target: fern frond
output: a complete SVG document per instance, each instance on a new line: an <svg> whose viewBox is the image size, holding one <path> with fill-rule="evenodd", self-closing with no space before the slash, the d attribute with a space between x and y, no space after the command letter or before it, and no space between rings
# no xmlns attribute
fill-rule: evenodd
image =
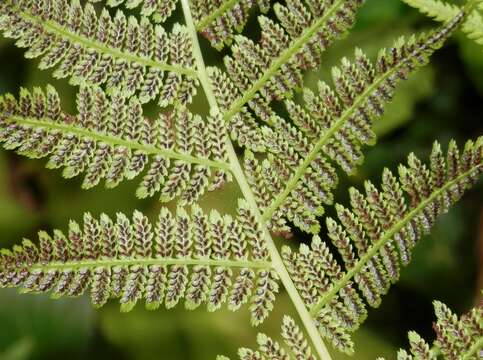
<svg viewBox="0 0 483 360"><path fill-rule="evenodd" d="M235 34L242 31L248 19L251 10L256 6L264 13L270 9L270 2L267 0L219 0L211 1L195 0L190 3L194 19L196 23L196 28L203 36L209 40L212 46L218 49L223 48L224 44L230 45Z"/></svg>
<svg viewBox="0 0 483 360"><path fill-rule="evenodd" d="M283 319L281 333L284 340L284 344L286 348L279 343L263 333L259 333L257 337L257 341L259 348L258 350L253 350L246 348L240 348L238 354L241 360L256 360L269 359L288 360L292 359L301 360L316 360L311 349L303 335L303 333L292 318L286 315ZM218 356L216 360L230 360L223 356Z"/></svg>
<svg viewBox="0 0 483 360"><path fill-rule="evenodd" d="M429 232L437 217L446 212L476 180L483 171L483 136L474 143L469 140L461 154L455 143L451 142L445 159L438 143L434 144L429 168L413 154L408 156L408 166L399 166L399 180L387 169L383 171L381 190L377 190L371 182L365 182L366 197L351 187L350 192L352 210L335 205L341 225L327 217L328 234L343 260L344 268L337 262L326 245L318 236L314 236L311 247L301 244L299 252L294 252L288 247L283 248L282 253L287 267L322 335L331 341L336 348L347 353L353 353L353 345L349 335L364 321L367 312L364 300L372 307L377 307L390 285L399 279L400 264L409 264L411 250L422 235ZM362 298L357 291L356 287L360 290Z"/></svg>
<svg viewBox="0 0 483 360"><path fill-rule="evenodd" d="M481 302L467 313L463 315L460 319L444 304L438 301L433 303L437 320L433 325L437 337L434 344L445 359L452 360L461 360L478 359L481 355L481 350L483 347L483 303ZM428 344L420 335L413 331L408 333L410 348L410 354L404 350L400 350L397 355L398 360L429 359L437 359L437 355L431 350Z"/></svg>
<svg viewBox="0 0 483 360"><path fill-rule="evenodd" d="M173 214L165 208L161 209L155 228L142 213L135 211L131 220L119 212L114 221L103 213L98 220L88 213L84 214L84 227L71 220L67 236L55 229L52 236L40 231L38 247L28 240L10 250L3 249L0 253L0 287L19 287L24 292L42 293L50 291L53 297L78 296L90 289L91 302L97 307L104 305L109 298L120 298L121 311L129 311L143 298L148 309L155 309L164 302L167 308L173 307L184 297L187 309L193 309L205 303L209 311L218 310L225 301L232 311L249 302L253 321L258 324L271 310L274 294L278 290L277 277L268 259L268 253L260 236L260 231L245 203L241 201L236 218L221 215L215 211L206 216L198 206L192 206L191 216L181 207Z"/></svg>
<svg viewBox="0 0 483 360"><path fill-rule="evenodd" d="M447 21L457 15L461 10L458 6L437 0L402 0L407 4L421 11L421 12L438 21ZM468 17L462 27L462 29L471 39L475 40L478 44L483 45L483 18L481 12L475 9ZM483 10L483 3L479 0L481 9Z"/></svg>
<svg viewBox="0 0 483 360"><path fill-rule="evenodd" d="M39 67L43 69L57 66L53 76L60 78L69 78L72 84L105 84L108 90L122 92L126 97L138 93L139 100L144 103L159 97L159 106L166 106L174 102L189 103L196 91L197 81L191 47L191 41L184 27L179 24L175 25L171 34L166 33L162 27L152 25L146 17L139 21L133 16L126 17L119 9L113 18L105 8L99 17L91 3L82 8L78 0L48 0L46 6L39 0L4 0L0 6L0 28L6 37L14 38L18 47L29 48L25 54L27 58L42 57Z"/></svg>
<svg viewBox="0 0 483 360"><path fill-rule="evenodd" d="M256 195L265 221L271 221L272 231L286 233L285 218L304 231L315 234L319 232L319 224L316 217L322 214L324 205L332 203L332 192L337 184L336 164L349 174L353 172L356 166L363 161L361 146L374 144L375 136L371 129L373 120L382 116L385 104L391 99L397 85L419 67L426 64L430 55L441 46L444 41L462 19L462 13L445 26L428 34L408 39L400 38L391 49L385 49L380 52L375 67L367 58L361 50L357 49L352 62L344 58L340 66L333 69L332 74L335 87L335 92L324 82L319 83L318 95L308 89L304 89L304 107L289 100L284 101L291 123L276 115L272 115L269 120L270 125L262 128L264 144L270 155L260 163L250 151L245 154L245 170Z"/></svg>
<svg viewBox="0 0 483 360"><path fill-rule="evenodd" d="M53 168L64 167L63 175L69 179L85 171L84 188L90 188L96 185L104 178L108 188L116 187L122 180L136 178L146 167L147 171L137 191L137 195L142 198L152 196L160 190L162 200L167 201L179 196L183 203L194 203L208 187L212 189L220 187L229 177L225 143L218 135L224 129L221 117L211 116L204 122L200 116L193 116L186 108L180 107L176 110L161 114L153 123L144 118L140 100L135 96L127 99L120 94L115 94L109 99L99 87L81 87L77 97L78 116L70 116L61 110L59 96L53 87L49 86L45 93L38 87L32 92L22 88L18 101L11 95L0 96L0 140L5 148L33 158L51 157L46 167Z"/></svg>
<svg viewBox="0 0 483 360"><path fill-rule="evenodd" d="M225 58L225 64L231 81L231 85L216 68L209 69L220 107L224 112L224 118L232 128L242 127L245 122L249 126L253 123L246 104L262 119L266 121L273 111L267 105L273 100L280 100L292 93L293 89L300 87L302 80L301 71L318 65L323 51L353 24L357 8L362 4L363 0L341 1L343 0L317 2L311 1L306 5L299 0L291 0L284 6L278 3L273 6L280 24L262 16L258 18L263 32L259 44L241 35L234 36L235 42L232 48L233 55Z"/></svg>

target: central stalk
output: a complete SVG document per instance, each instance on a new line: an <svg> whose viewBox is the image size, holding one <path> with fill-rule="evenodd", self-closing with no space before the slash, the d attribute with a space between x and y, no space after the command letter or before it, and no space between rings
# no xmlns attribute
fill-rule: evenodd
<svg viewBox="0 0 483 360"><path fill-rule="evenodd" d="M245 199L248 203L257 220L263 232L266 243L270 256L272 264L288 294L292 301L320 359L325 360L331 360L331 357L324 343L313 319L298 292L286 268L264 220L256 202L255 197L248 183L228 134L226 133L225 138L230 166L233 174ZM188 0L181 0L182 7L187 28L193 43L193 54L195 58L198 77L208 102L211 109L219 112L219 110L213 90L212 85L207 73L200 47L196 30L191 13Z"/></svg>

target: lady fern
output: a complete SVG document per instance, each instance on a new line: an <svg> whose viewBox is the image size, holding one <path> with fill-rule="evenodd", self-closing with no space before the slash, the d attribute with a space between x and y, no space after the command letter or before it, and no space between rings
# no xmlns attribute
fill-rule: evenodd
<svg viewBox="0 0 483 360"><path fill-rule="evenodd" d="M327 237L318 223L326 208L333 204L340 169L351 175L363 160L363 147L377 142L371 123L380 118L400 83L422 66L458 27L471 21L475 0L441 15L444 25L426 33L398 39L391 48L381 49L374 63L357 47L353 59L344 58L331 70L333 86L320 80L316 91L304 84L304 72L319 67L326 50L352 27L363 0L290 0L272 5L266 1L179 1L186 24L174 24L169 31L162 24L177 9L178 1L142 0L107 0L107 7L97 7L97 0L4 0L0 6L0 29L20 47L27 48L26 58L40 57L39 67L55 68L54 75L78 87L76 115L62 111L59 95L53 87L21 89L17 98L9 94L0 97L0 140L7 149L32 158L49 157L48 168L62 168L67 179L84 173L83 188L91 188L104 180L108 189L137 176L143 177L135 195L142 199L158 193L161 202L176 202L175 213L163 206L155 223L136 210L131 218L119 212L114 220L103 214L97 218L86 212L83 226L72 220L67 234L55 229L52 235L41 231L37 242L26 241L0 253L0 287L19 287L24 292L50 292L53 297L77 296L89 291L93 306L100 307L111 298L120 298L121 311L129 311L141 300L152 311L164 303L168 309L183 301L188 310L205 304L210 312L219 309L225 302L233 312L248 303L253 326L261 324L271 313L280 284L287 291L304 326L300 328L290 316L283 317L282 335L288 350L265 334L258 337L259 351L240 349L241 359L298 359L331 359L322 337L342 352L355 352L350 336L367 317L367 305L376 307L400 274L400 264L408 265L412 248L433 223L473 185L482 171L483 138L468 142L462 151L451 141L445 158L438 143L433 146L429 166L410 154L407 166L399 167L399 179L385 168L380 189L366 181L365 194L350 188L351 210L335 204L339 221L326 217ZM229 181L236 181L242 194L233 216L203 211L197 202L205 191L219 188ZM230 47L224 59L225 69L205 65L197 33L206 37L214 48ZM310 245L301 245L298 251L285 246L279 252L274 235L292 236L294 226L314 236ZM257 42L241 34L251 11L257 9L270 15L259 15L260 37ZM190 104L200 88L207 100L207 115L195 114ZM160 113L151 119L146 116L144 104L156 104ZM470 331L466 344L483 335L479 324ZM446 356L445 339L436 344ZM293 96L302 93L302 103ZM123 7L136 14L127 16ZM437 329L446 331L446 322Z"/></svg>

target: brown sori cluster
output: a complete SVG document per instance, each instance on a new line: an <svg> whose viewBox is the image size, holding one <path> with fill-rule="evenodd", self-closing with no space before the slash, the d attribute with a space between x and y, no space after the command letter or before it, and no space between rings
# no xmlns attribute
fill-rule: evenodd
<svg viewBox="0 0 483 360"><path fill-rule="evenodd" d="M37 87L33 92L22 89L18 100L8 95L0 98L0 140L6 149L15 149L21 154L35 158L50 157L47 167L52 168L64 167L63 175L68 178L85 173L83 188L90 188L104 179L107 187L116 187L123 179L132 179L147 169L136 194L143 199L160 191L162 200L167 201L179 196L183 204L193 204L207 188L214 189L220 187L229 178L225 171L226 157L225 142L218 136L224 125L219 117L211 116L205 121L199 116L193 116L186 108L180 107L175 110L163 113L152 123L143 116L143 110L139 99L134 96L128 99L119 93L111 95L110 100L99 87L81 87L77 97L78 115L74 117L64 114L60 108L59 96L52 86L48 86L45 93ZM212 166L215 170L212 177Z"/></svg>
<svg viewBox="0 0 483 360"><path fill-rule="evenodd" d="M259 44L243 36L235 36L235 42L232 47L232 55L224 59L229 75L235 86L234 93L230 94L236 100L249 92L252 97L248 103L251 109L263 120L267 120L272 115L267 105L273 100L282 100L296 88L300 87L302 79L301 71L308 68L315 68L320 62L320 55L329 45L335 39L352 25L356 10L362 1L354 0L342 2L338 1L308 2L308 7L300 0L287 1L286 6L275 4L274 9L279 23L260 15L259 20L262 32ZM252 92L256 90L257 96Z"/></svg>
<svg viewBox="0 0 483 360"><path fill-rule="evenodd" d="M411 250L423 234L428 233L437 218L459 199L467 188L471 187L483 170L483 136L475 142L469 141L461 153L454 142L450 144L445 158L438 143L433 144L429 167L424 164L412 153L408 158L408 166L399 166L399 180L386 168L383 173L381 191L371 183L366 181L366 196L353 188L349 189L352 209L347 209L340 205L335 206L341 225L327 217L328 234L343 261L343 266L338 264L327 245L315 236L310 247L302 245L299 252L293 252L288 246L283 249L284 261L294 282L317 324L322 335L330 340L338 349L350 353L354 350L349 334L358 328L366 317L367 311L363 299L372 307L377 307L392 283L398 281L401 263L406 266L409 262ZM436 328L446 331L444 326Z"/></svg>
<svg viewBox="0 0 483 360"><path fill-rule="evenodd" d="M97 307L104 305L109 298L120 298L122 311L130 311L139 300L144 299L148 309L155 309L164 302L169 309L185 297L185 306L191 310L205 303L209 311L216 311L225 301L232 311L249 302L253 323L258 324L264 320L273 306L275 294L278 290L277 278L271 267L261 233L245 203L241 201L237 217L222 216L214 210L208 216L197 206L193 206L191 216L180 207L174 216L167 208L162 208L156 226L152 225L146 216L135 210L132 220L119 212L113 221L103 213L98 220L88 213L84 217L83 228L72 221L67 235L56 229L51 236L45 232L40 232L38 247L28 240L10 250L2 250L0 254L0 283L2 287L18 287L28 292L51 292L53 297L81 295L90 288L91 301Z"/></svg>
<svg viewBox="0 0 483 360"><path fill-rule="evenodd" d="M191 41L184 27L176 23L170 35L160 26L153 26L145 16L138 21L134 16L127 17L119 9L113 18L105 8L99 17L92 4L88 4L83 8L78 1L56 0L4 0L0 5L1 22L0 27L6 37L17 39L17 46L29 48L24 56L29 58L42 57L39 66L43 69L55 67L54 76L58 78L70 78L70 82L75 85L88 83L95 85L105 84L107 88L122 92L124 96L128 97L136 93L140 102L144 103L159 97L159 105L163 107L176 102L189 103L196 91L197 84Z"/></svg>

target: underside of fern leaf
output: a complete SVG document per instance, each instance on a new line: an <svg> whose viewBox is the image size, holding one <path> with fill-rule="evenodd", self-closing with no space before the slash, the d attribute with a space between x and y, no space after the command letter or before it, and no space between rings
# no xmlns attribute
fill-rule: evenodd
<svg viewBox="0 0 483 360"><path fill-rule="evenodd" d="M29 240L24 240L22 246L15 246L12 251L2 250L0 257L0 283L2 287L19 287L24 292L51 292L53 298L82 295L89 288L92 304L97 307L104 305L109 298L120 298L121 311L129 311L139 300L144 299L148 309L155 309L164 302L167 308L172 308L184 297L186 308L193 309L205 303L210 311L218 310L223 303L228 302L228 309L236 310L249 301L253 322L258 323L264 319L273 306L274 295L278 290L277 277L271 267L266 248L256 224L245 203L240 201L237 218L222 216L215 210L206 216L197 205L193 207L190 215L182 208L178 208L175 215L163 207L155 226L142 213L135 211L131 220L119 212L114 220L103 214L97 219L87 212L84 216L84 225L71 221L67 235L55 229L52 236L43 231L39 233L38 247Z"/></svg>
<svg viewBox="0 0 483 360"><path fill-rule="evenodd" d="M69 178L85 172L83 187L90 188L104 179L107 187L116 187L122 180L135 178L146 168L147 170L137 191L138 197L144 198L160 191L162 201L168 201L179 195L183 203L194 203L207 187L214 189L220 187L228 177L225 144L217 135L224 128L220 116L211 116L204 120L199 116L193 116L185 107L179 107L174 111L162 113L153 123L144 117L140 101L137 97L126 98L120 92L109 97L98 87L81 87L77 98L78 116L71 116L61 111L59 96L51 85L45 92L38 88L31 92L23 88L18 100L8 94L0 98L0 140L6 149L16 149L18 153L35 158L50 157L47 167L52 168L64 167L63 175Z"/></svg>
<svg viewBox="0 0 483 360"><path fill-rule="evenodd" d="M408 334L411 349L409 354L404 350L399 350L397 360L436 360L441 355L448 360L461 360L478 359L482 356L478 353L483 348L483 306L481 302L459 319L446 305L438 301L433 302L437 320L432 326L438 337L431 348L418 333L411 330ZM241 360L262 359L297 359L311 360L315 359L312 354L312 350L304 336L292 318L284 316L281 334L286 347L261 332L257 335L258 351L246 348L240 348L238 354ZM229 360L223 356L219 356L216 360ZM377 360L385 360L383 357Z"/></svg>
<svg viewBox="0 0 483 360"><path fill-rule="evenodd" d="M332 192L337 183L336 164L346 172L351 174L363 158L361 146L374 143L375 136L371 129L372 121L383 114L384 106L391 98L399 81L407 78L410 73L427 62L429 57L451 33L462 19L461 13L444 26L428 34L408 39L400 38L391 49L380 50L376 66L372 64L361 50L357 49L354 61L343 58L340 66L332 70L335 92L324 82L319 83L317 94L307 88L303 89L304 105L300 105L291 100L284 100L289 117L288 121L279 116L269 107L268 102L274 99L283 100L283 92L268 88L288 83L282 80L283 72L259 92L266 97L256 97L250 101L253 112L263 109L263 114L257 114L266 124L257 130L260 145L250 143L258 138L245 127L248 122L240 120L240 128L234 128L231 122L232 136L249 148L245 155L245 171L256 196L265 221L271 221L271 229L276 233L286 234L290 232L286 219L304 231L315 234L320 230L316 217L322 215L324 205L332 204ZM258 64L265 49L244 40L232 62L240 69L239 73L249 77L248 63ZM231 81L214 72L214 80L217 85L220 98L227 103L236 103L236 93L232 99L225 99ZM252 153L266 150L268 155L261 161ZM242 109L233 119L241 119L244 115L251 116L248 111ZM239 88L240 94L252 91L248 88ZM249 84L249 81L237 80L238 84ZM238 73L232 68L229 74ZM301 66L300 60L294 67ZM356 11L350 7L349 13ZM278 53L272 49L270 53Z"/></svg>
<svg viewBox="0 0 483 360"><path fill-rule="evenodd" d="M438 216L446 212L478 178L483 171L483 137L474 142L468 141L463 151L459 150L454 142L450 142L446 159L438 143L434 143L429 165L425 165L412 153L408 158L408 166L399 166L399 179L386 168L383 173L380 191L368 180L365 185L366 196L354 188L350 188L352 210L336 204L340 224L331 218L327 218L328 235L343 261L343 266L337 262L326 243L317 236L313 238L311 246L301 245L298 253L285 246L282 253L287 267L299 291L324 337L330 340L335 348L348 353L353 353L353 345L349 334L356 330L365 319L367 314L365 302L372 307L377 307L392 283L398 280L400 272L400 264L407 265L410 260L411 250L422 235L428 233Z"/></svg>
<svg viewBox="0 0 483 360"><path fill-rule="evenodd" d="M334 40L341 36L353 24L356 11L363 1L338 1L308 2L308 6L299 1L289 1L286 6L275 3L274 7L279 23L264 17L259 17L262 34L258 44L243 36L235 36L235 43L232 47L232 55L225 58L225 64L228 71L228 75L215 68L209 69L218 104L223 111L233 139L253 150L264 150L263 137L249 109L253 111L262 121L269 121L274 113L269 106L271 101L284 99L292 94L293 90L302 86L302 70L316 67L320 62L320 56Z"/></svg>
<svg viewBox="0 0 483 360"><path fill-rule="evenodd" d="M242 31L248 19L251 10L256 6L264 13L270 9L270 2L266 0L218 0L213 2L209 2L202 0L195 0L190 3L196 23L196 28L204 37L208 39L214 48L221 49L226 44L231 44L234 36Z"/></svg>
<svg viewBox="0 0 483 360"><path fill-rule="evenodd" d="M213 47L220 49L226 44L230 45L235 34L242 31L252 10L257 7L263 12L267 12L270 8L270 3L266 0L219 0L211 1L195 0L190 2L190 6L195 24L196 30L200 32L204 37L208 39ZM107 6L114 7L124 5L127 9L140 8L140 14L150 18L156 23L162 23L171 16L177 5L178 0L107 0ZM99 2L99 0L87 0L93 2Z"/></svg>
<svg viewBox="0 0 483 360"><path fill-rule="evenodd" d="M167 111L153 124L142 119L142 103L151 100L155 95L146 97L141 87L125 90L126 78L113 88L107 79L95 79L94 83L101 84L106 80L107 93L93 85L82 85L78 101L79 117L83 139L73 126L60 130L74 130L74 139L62 139L60 147L31 155L39 158L56 149L58 154L48 163L52 167L66 166L64 176L71 177L87 169L84 187L89 188L105 177L108 188L115 186L124 178L133 178L142 171L150 157L154 159L137 193L140 198L151 196L161 189L161 200L168 201L178 196L186 203L194 203L206 188L215 189L231 178L226 161L225 141L218 136L226 121L233 138L248 148L244 158L245 173L253 190L264 221L269 221L272 232L288 236L291 232L288 221L306 232L317 234L320 228L317 218L332 201L332 192L338 181L334 163L350 174L362 159L361 145L374 143L375 137L371 129L372 119L381 116L386 102L390 99L399 80L404 79L416 68L426 63L428 58L442 43L462 19L463 13L458 14L442 28L417 38L401 39L391 49L381 50L375 67L358 48L353 62L344 59L339 67L332 69L335 92L325 83L320 82L318 94L307 88L303 91L304 107L287 98L301 83L301 70L317 66L323 51L352 24L356 10L362 1L311 3L307 5L291 0L286 7L277 4L274 9L282 26L261 16L262 36L259 45L242 36L236 37L232 56L225 59L231 78L216 68L209 69L220 111L216 111L204 122L197 116L193 117L179 105L189 103L191 98L175 99L181 83L167 81L168 93L159 97L163 107L175 101L181 110ZM146 37L134 19L118 26L115 19L125 17L119 10L114 20L105 15L105 24L99 24L97 33L92 27L95 11L88 5L83 9L74 1L69 8L68 15L60 24L81 21L68 49L76 49L77 42L86 48L74 54L94 54L92 66L86 64L83 57L79 57L70 69L86 69L90 75L96 72L95 66L102 65L97 59L108 59L109 64L124 64L124 71L111 66L98 68L101 73L116 76L130 75L132 69L147 71L153 67L141 61L148 55L157 54L156 42L173 58L185 59L192 69L194 62L187 30L176 24L173 31L180 42L173 43L156 32L154 50L152 37ZM34 17L21 18L26 11L39 12L33 4L10 0L2 7L4 28L19 29L5 35L20 39L18 46L29 46L50 40L59 34L46 35L40 30L60 19L54 9L62 4L62 0L51 0L50 12L37 15L50 19L32 31L27 27ZM20 126L20 132L11 131L21 120L7 115L9 127L4 138L7 148L19 147L20 152L35 146L46 130L43 126L55 119L42 119ZM129 140L135 138L137 143L109 139L106 144L102 141L106 132L117 137L127 137L121 124L133 113L139 120L130 121L142 134L126 134ZM284 100L289 119L280 118L270 106L273 100ZM115 39L129 48L125 54L121 51L109 52ZM181 81L185 76L170 68L167 78ZM17 139L24 133L34 133L33 145L29 138L23 143ZM265 123L259 127L245 104ZM162 141L153 138L151 129L155 127ZM267 152L263 159L256 157L253 152ZM45 51L55 49L55 44L45 44ZM170 125L176 122L176 131L170 134ZM138 80L147 81L150 76L141 75ZM129 6L137 6L140 2L128 2ZM14 10L23 4L24 12ZM105 46L98 47L100 37ZM141 50L145 56L135 57ZM90 83L86 77L80 84ZM57 54L55 58L60 59L65 54ZM100 134L89 134L95 129ZM162 148L162 154L153 147Z"/></svg>
<svg viewBox="0 0 483 360"><path fill-rule="evenodd" d="M438 301L433 303L437 320L432 326L436 334L436 340L432 349L419 334L413 331L408 334L410 345L410 354L404 350L399 350L397 360L404 360L423 359L434 360L438 358L438 354L442 354L445 359L452 360L463 359L461 360L477 359L481 358L481 350L483 347L483 303L481 302L459 319L446 305Z"/></svg>
<svg viewBox="0 0 483 360"><path fill-rule="evenodd" d="M462 11L456 5L438 0L402 0L407 4L418 9L424 13L438 21L447 21L455 16L458 12ZM483 6L483 2L479 0L473 2L480 6L475 6L474 10L468 17L462 27L463 31L467 34L469 38L475 40L478 44L483 45L483 19L482 14Z"/></svg>
<svg viewBox="0 0 483 360"><path fill-rule="evenodd" d="M26 241L0 253L0 286L20 288L24 292L50 292L54 298L89 293L93 304L99 308L111 298L120 298L122 312L131 310L141 300L150 309L175 306L183 300L186 308L193 309L205 304L210 312L226 303L231 311L249 303L252 324L259 325L272 310L280 280L290 297L319 357L330 357L320 336L328 338L339 351L354 352L350 334L365 320L367 304L375 308L399 275L400 264L408 264L412 247L442 213L457 201L482 171L482 138L468 143L461 152L451 141L446 158L436 142L428 167L411 154L397 177L385 169L380 190L367 181L366 196L351 188L352 210L336 205L340 223L327 217L328 239L322 238L318 218L332 202L339 168L350 175L363 160L362 147L376 142L371 123L382 115L398 84L426 62L461 23L470 22L468 7L452 10L441 27L422 35L398 39L391 48L381 50L374 63L358 48L353 59L343 59L332 71L332 85L319 81L317 91L304 86L303 73L320 66L324 52L350 29L363 0L289 0L272 5L266 0L167 0L107 0L107 7L100 10L99 0L4 0L0 5L0 30L26 51L26 58L40 57L40 68L55 68L54 75L78 86L77 115L62 111L59 96L52 86L0 97L0 140L5 148L32 158L49 157L48 168L62 168L65 178L85 174L83 188L90 188L105 180L106 187L114 187L126 179L143 176L136 196L144 198L159 192L161 201L177 200L175 213L163 207L155 224L137 210L130 219L120 212L113 220L103 213L98 219L86 212L83 227L72 220L67 234L40 232L38 242ZM316 359L301 330L288 315L281 326L285 346L265 335L258 336L259 350L241 349L241 359ZM234 217L215 212L205 213L197 202L204 191L218 188L235 178L245 199L239 200ZM271 234L291 235L291 224L314 235L312 242L295 251L285 246L280 254ZM215 48L229 47L224 69L205 66L197 33L206 37ZM267 13L258 17L261 33L257 42L241 34L252 11ZM203 117L194 113L193 97L202 88L208 106ZM156 104L160 114L152 120L145 117L145 106ZM180 5L186 24L181 25L169 19ZM340 254L331 254L327 241L331 241Z"/></svg>
<svg viewBox="0 0 483 360"><path fill-rule="evenodd" d="M57 67L53 75L58 78L69 78L72 84L104 84L109 91L117 91L128 97L137 92L139 100L143 103L159 97L159 105L163 107L176 102L189 103L196 90L197 82L190 40L184 27L180 25L173 26L173 31L169 34L160 26L153 26L146 17L138 21L136 17L127 16L119 9L113 18L105 8L99 18L93 6L88 3L83 9L78 0L47 0L46 6L38 6L37 1L23 0L4 0L0 6L0 28L6 37L15 38L17 46L28 48L25 54L27 58L41 57L39 67L43 69Z"/></svg>

